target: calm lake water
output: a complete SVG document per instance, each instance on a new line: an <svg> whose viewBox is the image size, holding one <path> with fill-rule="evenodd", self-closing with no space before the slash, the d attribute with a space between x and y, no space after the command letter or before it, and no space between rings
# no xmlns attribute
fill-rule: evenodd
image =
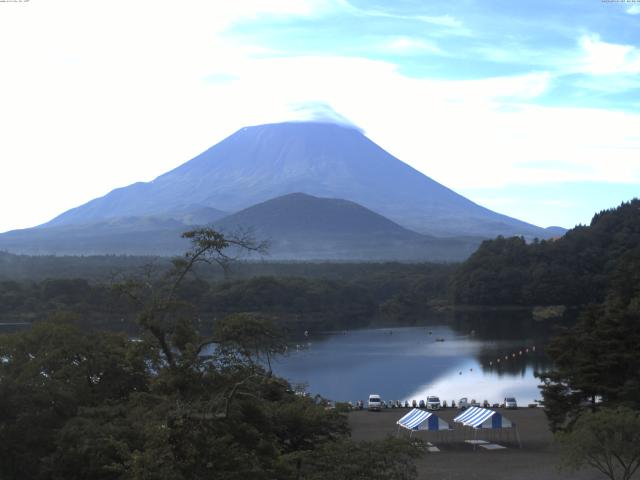
<svg viewBox="0 0 640 480"><path fill-rule="evenodd" d="M306 383L308 392L338 401L367 400L369 393L378 393L386 400L399 400L426 399L426 395L436 395L449 403L462 397L495 403L501 402L505 396L515 396L521 406L541 398L538 388L539 382L533 373L550 367L544 351L549 332L512 322L485 328L469 329L469 325L436 325L413 327L369 329L323 334L310 332L308 338L301 340L299 350L293 345L286 356L279 359L274 366L274 373L294 383Z"/></svg>
<svg viewBox="0 0 640 480"><path fill-rule="evenodd" d="M308 392L338 401L367 400L369 393L378 393L386 400L413 400L426 399L427 395L435 395L449 403L462 397L495 403L502 402L505 396L515 396L521 406L541 398L534 372L547 370L551 365L543 351L551 335L553 324L539 323L508 314L450 316L445 322L412 327L393 327L344 331L327 333L310 332L308 337L298 341L299 349L293 343L287 355L276 360L273 365L274 373L289 380L292 384L305 383ZM27 329L29 324L0 324L0 333Z"/></svg>

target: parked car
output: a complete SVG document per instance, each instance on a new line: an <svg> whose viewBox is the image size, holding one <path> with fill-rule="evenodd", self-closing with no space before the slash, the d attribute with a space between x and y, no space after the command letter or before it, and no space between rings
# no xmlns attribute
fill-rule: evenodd
<svg viewBox="0 0 640 480"><path fill-rule="evenodd" d="M409 408L410 406L409 402L407 399L404 404L405 409L406 408Z"/></svg>
<svg viewBox="0 0 640 480"><path fill-rule="evenodd" d="M518 408L516 400L514 397L506 397L504 400L504 405L506 409L516 409Z"/></svg>
<svg viewBox="0 0 640 480"><path fill-rule="evenodd" d="M419 408L423 408L425 407L425 403L424 400L420 399L422 400L419 400Z"/></svg>
<svg viewBox="0 0 640 480"><path fill-rule="evenodd" d="M401 401L400 400L396 400L395 403L395 407L398 408L402 408L402 406L403 406Z"/></svg>
<svg viewBox="0 0 640 480"><path fill-rule="evenodd" d="M427 409L432 410L437 410L441 408L439 397L435 396L428 396L427 399L426 403Z"/></svg>
<svg viewBox="0 0 640 480"><path fill-rule="evenodd" d="M464 410L470 406L471 406L469 402L467 397L462 397L458 402L458 409L463 410Z"/></svg>
<svg viewBox="0 0 640 480"><path fill-rule="evenodd" d="M372 394L369 396L368 403L368 410L371 411L380 411L382 407L383 403L380 397L380 395L376 394Z"/></svg>

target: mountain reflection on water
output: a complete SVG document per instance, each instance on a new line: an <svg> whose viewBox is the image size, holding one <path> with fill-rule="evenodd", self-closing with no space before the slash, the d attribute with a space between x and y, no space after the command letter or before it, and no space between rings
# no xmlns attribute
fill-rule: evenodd
<svg viewBox="0 0 640 480"><path fill-rule="evenodd" d="M377 393L387 400L400 400L425 399L427 395L436 395L449 403L462 397L495 403L502 402L505 396L515 396L522 406L541 398L538 388L539 382L533 372L548 369L551 363L543 352L552 330L549 325L517 318L512 314L494 314L491 318L485 313L479 317L457 315L445 324L356 330L321 334L310 332L309 337L292 346L288 355L279 359L274 366L275 373L294 383L306 383L310 393L338 401L366 400L370 393Z"/></svg>

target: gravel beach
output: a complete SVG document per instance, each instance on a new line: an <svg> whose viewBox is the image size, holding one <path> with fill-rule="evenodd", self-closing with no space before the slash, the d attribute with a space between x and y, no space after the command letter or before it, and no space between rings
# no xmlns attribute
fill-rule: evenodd
<svg viewBox="0 0 640 480"><path fill-rule="evenodd" d="M477 438L508 447L504 449L488 451L464 442L464 438L473 439L473 432L464 432L456 426L454 432L415 432L413 436L432 443L441 450L436 453L426 453L416 461L420 479L463 480L481 479L558 480L562 479L593 480L605 478L596 470L588 470L572 473L557 470L559 456L546 420L543 410L539 408L521 408L516 410L496 409L516 424L522 448L519 448L517 439L513 432L477 432ZM395 435L398 430L396 421L410 410L409 409L386 409L380 412L355 411L348 414L354 440L365 440L382 439L389 435ZM435 413L453 426L452 419L459 413L458 409L441 409ZM409 435L405 429L401 434Z"/></svg>

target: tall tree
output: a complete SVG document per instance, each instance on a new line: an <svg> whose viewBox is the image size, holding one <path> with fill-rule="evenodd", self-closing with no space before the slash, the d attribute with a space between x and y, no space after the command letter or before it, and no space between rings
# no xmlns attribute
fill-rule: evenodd
<svg viewBox="0 0 640 480"><path fill-rule="evenodd" d="M69 324L59 320L55 322L42 322L33 326L31 330L11 335L0 335L0 447L0 461L3 479L39 478L45 467L45 460L55 451L59 432L86 407L96 407L107 403L125 401L132 392L145 392L148 388L149 372L147 367L145 345L128 340L124 335L110 333L88 334Z"/></svg>
<svg viewBox="0 0 640 480"><path fill-rule="evenodd" d="M201 263L217 263L227 272L230 261L234 258L225 252L231 247L237 251L265 251L267 244L259 242L248 236L228 237L221 233L209 228L202 228L186 232L181 236L190 240L192 246L183 256L173 260L172 269L158 276L152 269L148 269L145 276L129 280L116 286L118 290L132 299L139 309L139 324L152 336L162 352L162 360L172 369L178 368L183 361L187 367L197 360L202 346L193 344L198 341L196 331L193 327L194 313L190 305L178 298L179 289L187 277L194 272L195 267Z"/></svg>
<svg viewBox="0 0 640 480"><path fill-rule="evenodd" d="M559 434L563 464L568 470L577 470L587 466L594 468L611 480L630 480L640 466L640 412L622 407L615 409L603 409L597 412L584 412L578 419L570 432Z"/></svg>
<svg viewBox="0 0 640 480"><path fill-rule="evenodd" d="M558 430L570 427L583 410L597 408L597 401L609 407L623 406L640 409L640 309L640 262L636 253L640 253L640 249L636 248L620 258L612 274L611 284L605 304L591 306L584 311L579 320L573 327L566 329L551 341L548 351L554 363L554 368L539 375L543 382L542 391L545 407L552 429Z"/></svg>
<svg viewBox="0 0 640 480"><path fill-rule="evenodd" d="M259 364L262 360L266 361L269 376L272 372L272 356L285 353L287 348L287 344L284 331L278 327L268 318L261 315L244 313L229 316L216 322L214 326L212 341L215 341L219 348L228 355L240 355L243 360L252 364Z"/></svg>
<svg viewBox="0 0 640 480"><path fill-rule="evenodd" d="M256 480L318 478L324 463L337 471L372 472L379 467L390 480L406 480L416 476L403 449L412 449L407 443L358 445L349 440L347 417L295 394L285 380L274 377L260 359L281 352L285 343L278 330L266 318L253 315L237 315L220 323L207 337L198 329L197 312L179 297L179 288L198 262L216 256L228 246L225 237L212 231L199 231L193 234L193 249L165 275L129 282L120 288L139 304L140 324L145 334L135 339L116 334L84 332L67 323L42 322L29 331L0 337L0 479L5 480L31 479L136 480L243 480L249 477Z"/></svg>

